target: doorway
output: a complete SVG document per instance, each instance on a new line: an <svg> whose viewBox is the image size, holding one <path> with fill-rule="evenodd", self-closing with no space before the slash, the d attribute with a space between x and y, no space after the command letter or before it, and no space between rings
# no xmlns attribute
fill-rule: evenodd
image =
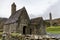
<svg viewBox="0 0 60 40"><path fill-rule="evenodd" d="M30 29L30 35L32 33L32 29Z"/></svg>
<svg viewBox="0 0 60 40"><path fill-rule="evenodd" d="M26 26L24 26L23 29L23 34L26 34Z"/></svg>

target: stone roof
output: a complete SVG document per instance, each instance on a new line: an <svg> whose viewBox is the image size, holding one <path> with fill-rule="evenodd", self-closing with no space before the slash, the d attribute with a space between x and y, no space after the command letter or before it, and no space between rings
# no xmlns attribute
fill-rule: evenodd
<svg viewBox="0 0 60 40"><path fill-rule="evenodd" d="M14 13L14 15L11 15L9 19L4 23L6 24L15 23L18 19L22 12L22 11L26 10L24 6L23 8L22 8ZM30 21L32 25L36 25L40 24L41 20L43 20L42 17L38 17L38 18L31 19Z"/></svg>
<svg viewBox="0 0 60 40"><path fill-rule="evenodd" d="M8 18L0 18L0 22L8 20Z"/></svg>
<svg viewBox="0 0 60 40"><path fill-rule="evenodd" d="M32 25L36 25L40 24L41 20L43 20L42 17L38 17L38 18L31 19L31 23Z"/></svg>
<svg viewBox="0 0 60 40"><path fill-rule="evenodd" d="M11 15L9 19L4 23L6 24L13 23L17 21L19 16L20 16L23 10L26 10L25 7L21 8L20 10L16 11L14 15Z"/></svg>

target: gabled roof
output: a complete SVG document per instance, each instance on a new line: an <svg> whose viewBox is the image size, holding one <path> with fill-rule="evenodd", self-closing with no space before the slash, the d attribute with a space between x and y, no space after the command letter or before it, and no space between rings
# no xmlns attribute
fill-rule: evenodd
<svg viewBox="0 0 60 40"><path fill-rule="evenodd" d="M13 23L17 21L19 16L21 15L22 11L26 10L25 7L21 8L20 10L16 11L14 15L11 15L9 19L4 23L6 24Z"/></svg>
<svg viewBox="0 0 60 40"><path fill-rule="evenodd" d="M31 19L31 23L32 25L36 25L40 24L41 20L43 21L42 17L38 17L38 18Z"/></svg>

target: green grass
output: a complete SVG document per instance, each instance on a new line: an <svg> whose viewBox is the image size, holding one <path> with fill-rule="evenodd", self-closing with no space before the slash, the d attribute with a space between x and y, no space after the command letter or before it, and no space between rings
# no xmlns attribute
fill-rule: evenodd
<svg viewBox="0 0 60 40"><path fill-rule="evenodd" d="M3 32L0 32L0 40L2 40L2 36Z"/></svg>
<svg viewBox="0 0 60 40"><path fill-rule="evenodd" d="M15 36L19 35L19 33L11 33L11 36Z"/></svg>
<svg viewBox="0 0 60 40"><path fill-rule="evenodd" d="M47 27L47 32L55 34L60 34L60 26L54 26L50 27Z"/></svg>

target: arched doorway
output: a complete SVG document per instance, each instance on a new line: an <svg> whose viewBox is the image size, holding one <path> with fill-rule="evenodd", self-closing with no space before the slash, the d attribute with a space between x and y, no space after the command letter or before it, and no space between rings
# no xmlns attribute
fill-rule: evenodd
<svg viewBox="0 0 60 40"><path fill-rule="evenodd" d="M32 29L30 29L30 35L32 33Z"/></svg>
<svg viewBox="0 0 60 40"><path fill-rule="evenodd" d="M26 26L24 26L23 29L23 34L26 34Z"/></svg>

